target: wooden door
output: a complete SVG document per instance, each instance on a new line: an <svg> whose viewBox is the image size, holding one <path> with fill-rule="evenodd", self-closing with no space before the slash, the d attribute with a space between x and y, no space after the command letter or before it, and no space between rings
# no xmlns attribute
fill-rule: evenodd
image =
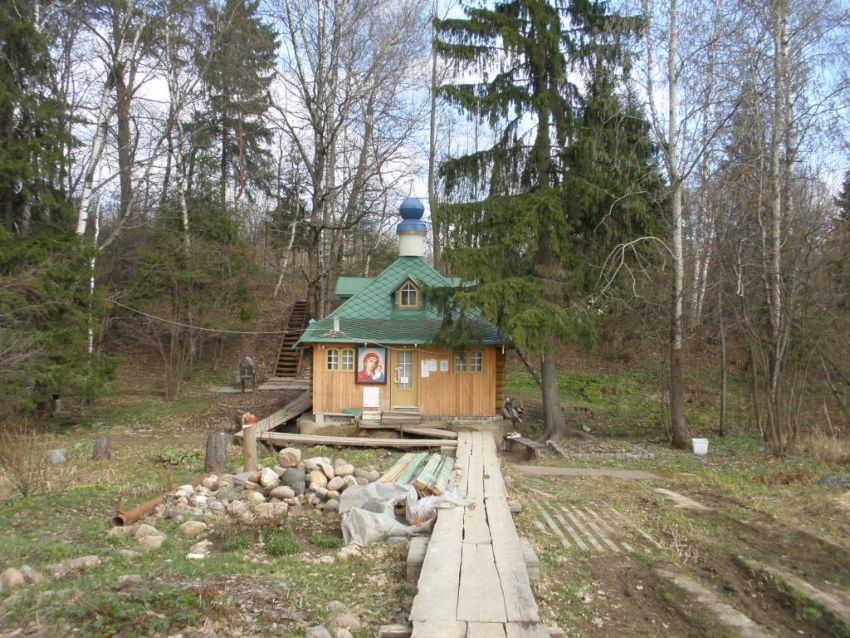
<svg viewBox="0 0 850 638"><path fill-rule="evenodd" d="M391 407L417 407L417 365L417 356L415 350L402 350L392 349L391 354L391 364L392 374L389 380L390 385Z"/></svg>

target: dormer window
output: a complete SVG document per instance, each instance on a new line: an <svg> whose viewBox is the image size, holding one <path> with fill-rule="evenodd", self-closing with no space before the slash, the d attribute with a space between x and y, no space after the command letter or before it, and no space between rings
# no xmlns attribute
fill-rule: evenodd
<svg viewBox="0 0 850 638"><path fill-rule="evenodd" d="M414 309L420 307L420 293L417 287L408 279L396 292L396 304L399 308L406 309Z"/></svg>

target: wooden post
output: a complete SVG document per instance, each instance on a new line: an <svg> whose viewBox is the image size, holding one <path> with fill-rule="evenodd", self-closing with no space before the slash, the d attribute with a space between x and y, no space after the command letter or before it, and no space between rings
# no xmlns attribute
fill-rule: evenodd
<svg viewBox="0 0 850 638"><path fill-rule="evenodd" d="M205 473L213 472L218 473L226 470L227 452L229 437L226 432L210 433L207 438L204 468Z"/></svg>
<svg viewBox="0 0 850 638"><path fill-rule="evenodd" d="M251 424L244 427L242 431L243 435L243 466L245 472L255 472L257 469L256 424Z"/></svg>

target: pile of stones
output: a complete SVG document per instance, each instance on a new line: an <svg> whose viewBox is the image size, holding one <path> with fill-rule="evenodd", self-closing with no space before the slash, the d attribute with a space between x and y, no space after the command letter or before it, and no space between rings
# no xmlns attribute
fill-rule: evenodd
<svg viewBox="0 0 850 638"><path fill-rule="evenodd" d="M157 507L157 515L170 519L228 516L244 522L277 520L285 516L290 507L310 507L328 512L338 512L341 493L353 485L364 485L379 479L380 473L374 468L357 468L340 457L333 461L326 457L301 458L301 451L296 448L285 448L279 452L277 464L272 467L264 467L253 473L208 475L197 485L181 485Z"/></svg>

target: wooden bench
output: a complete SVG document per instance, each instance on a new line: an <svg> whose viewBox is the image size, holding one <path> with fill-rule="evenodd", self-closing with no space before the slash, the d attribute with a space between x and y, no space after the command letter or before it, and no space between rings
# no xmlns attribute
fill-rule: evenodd
<svg viewBox="0 0 850 638"><path fill-rule="evenodd" d="M525 448L527 459L537 458L541 450L546 448L546 445L522 436L505 435L503 438L503 450L513 451L517 445Z"/></svg>

